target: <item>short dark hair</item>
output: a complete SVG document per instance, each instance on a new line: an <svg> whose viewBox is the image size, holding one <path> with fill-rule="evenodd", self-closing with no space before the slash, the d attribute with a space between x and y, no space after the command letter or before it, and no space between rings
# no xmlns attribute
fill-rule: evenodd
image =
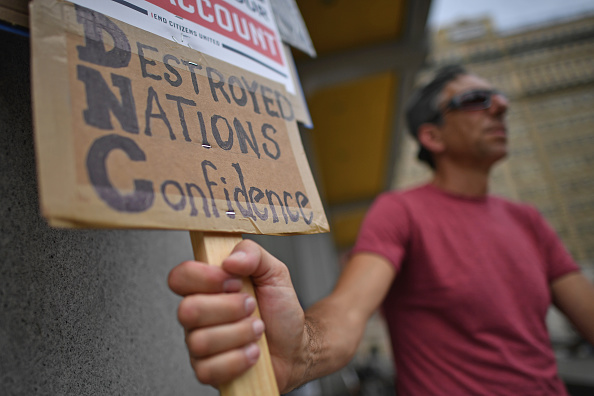
<svg viewBox="0 0 594 396"><path fill-rule="evenodd" d="M431 152L424 148L418 139L418 128L424 123L429 123L440 124L442 121L442 115L438 107L438 98L446 84L454 80L459 76L469 74L463 66L459 65L448 65L437 70L431 81L414 92L406 107L406 119L409 132L419 143L419 151L416 158L426 163L433 169L435 169L435 164Z"/></svg>

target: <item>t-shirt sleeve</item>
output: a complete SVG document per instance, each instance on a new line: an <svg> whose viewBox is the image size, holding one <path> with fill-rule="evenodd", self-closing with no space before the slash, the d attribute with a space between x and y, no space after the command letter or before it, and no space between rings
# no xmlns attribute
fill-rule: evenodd
<svg viewBox="0 0 594 396"><path fill-rule="evenodd" d="M406 208L396 193L390 192L381 195L375 200L365 217L361 226L355 246L351 253L353 254L363 252L374 253L382 256L392 263L397 270L400 268L406 249L409 240L410 226L410 220Z"/></svg>
<svg viewBox="0 0 594 396"><path fill-rule="evenodd" d="M566 274L575 271L579 271L580 267L576 264L572 257L554 230L538 211L531 207L533 226L538 237L540 250L542 251L547 267L547 276L549 283Z"/></svg>

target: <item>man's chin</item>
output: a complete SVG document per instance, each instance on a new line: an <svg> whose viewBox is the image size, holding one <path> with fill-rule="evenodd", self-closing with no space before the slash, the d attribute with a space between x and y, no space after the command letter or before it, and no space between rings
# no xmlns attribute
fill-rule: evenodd
<svg viewBox="0 0 594 396"><path fill-rule="evenodd" d="M500 156L496 161L496 162L500 162L505 160L507 157L508 156L507 153L502 155L501 154L501 158Z"/></svg>
<svg viewBox="0 0 594 396"><path fill-rule="evenodd" d="M508 152L507 148L502 148L501 150L497 150L493 152L492 153L492 160L493 164L494 164L503 160L508 156Z"/></svg>

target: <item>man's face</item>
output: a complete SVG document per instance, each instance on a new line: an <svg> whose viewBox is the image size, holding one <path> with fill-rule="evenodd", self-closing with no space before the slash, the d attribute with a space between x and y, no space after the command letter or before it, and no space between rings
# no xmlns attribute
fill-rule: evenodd
<svg viewBox="0 0 594 396"><path fill-rule="evenodd" d="M507 130L505 120L505 114L509 103L502 95L494 94L491 98L491 106L487 109L468 111L461 109L454 109L443 113L443 121L439 128L442 132L444 147L443 155L454 161L474 166L490 166L507 155ZM477 89L489 90L493 88L488 82L474 75L462 75L446 85L443 90L439 102L439 108L443 109L450 100L456 96Z"/></svg>

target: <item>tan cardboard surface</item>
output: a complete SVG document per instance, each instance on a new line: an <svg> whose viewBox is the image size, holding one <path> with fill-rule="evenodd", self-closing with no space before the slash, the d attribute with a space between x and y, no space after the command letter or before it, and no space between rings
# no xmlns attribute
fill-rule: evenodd
<svg viewBox="0 0 594 396"><path fill-rule="evenodd" d="M42 212L52 225L75 227L159 228L275 234L325 232L328 226L301 144L295 120L296 111L282 86L126 24L62 1L36 0L31 9L34 120Z"/></svg>

